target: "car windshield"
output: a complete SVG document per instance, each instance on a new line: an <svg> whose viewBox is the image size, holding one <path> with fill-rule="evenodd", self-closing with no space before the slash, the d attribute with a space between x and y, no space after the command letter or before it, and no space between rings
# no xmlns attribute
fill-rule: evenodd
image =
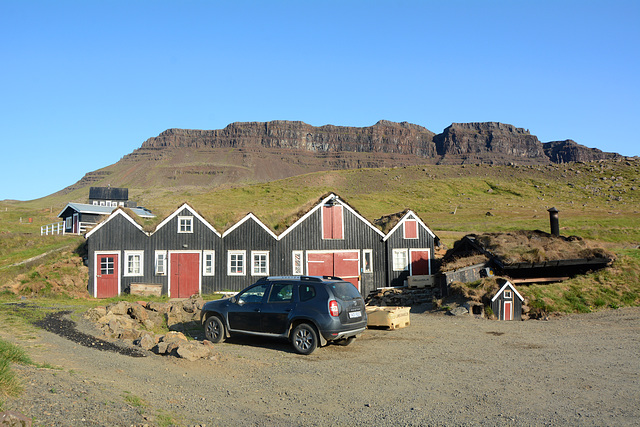
<svg viewBox="0 0 640 427"><path fill-rule="evenodd" d="M334 296L339 299L347 301L354 299L362 297L361 296L356 287L352 284L348 282L338 282L330 284L330 287L333 292Z"/></svg>

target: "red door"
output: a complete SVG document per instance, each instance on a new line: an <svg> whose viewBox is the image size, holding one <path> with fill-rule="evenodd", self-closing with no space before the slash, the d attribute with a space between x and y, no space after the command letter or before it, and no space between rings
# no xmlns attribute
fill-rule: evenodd
<svg viewBox="0 0 640 427"><path fill-rule="evenodd" d="M512 302L510 301L505 301L504 304L504 320L512 320L513 316L512 309Z"/></svg>
<svg viewBox="0 0 640 427"><path fill-rule="evenodd" d="M411 275L426 275L430 274L430 257L429 250L411 250Z"/></svg>
<svg viewBox="0 0 640 427"><path fill-rule="evenodd" d="M351 283L360 291L359 280L359 259L358 252L336 252L334 255L334 273L333 275Z"/></svg>
<svg viewBox="0 0 640 427"><path fill-rule="evenodd" d="M114 297L119 295L119 258L118 254L98 254L96 257L96 273L95 292L96 298L107 298Z"/></svg>
<svg viewBox="0 0 640 427"><path fill-rule="evenodd" d="M171 280L170 285L170 296L173 298L188 298L195 294L199 294L200 272L199 253L170 253Z"/></svg>
<svg viewBox="0 0 640 427"><path fill-rule="evenodd" d="M351 283L360 291L359 280L359 255L358 251L347 251L349 252L321 253L308 253L307 264L307 270L309 275L316 276L336 276Z"/></svg>

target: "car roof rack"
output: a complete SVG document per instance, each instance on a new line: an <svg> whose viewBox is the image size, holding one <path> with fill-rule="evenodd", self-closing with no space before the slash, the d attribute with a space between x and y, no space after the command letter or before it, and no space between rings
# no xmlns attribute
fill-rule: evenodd
<svg viewBox="0 0 640 427"><path fill-rule="evenodd" d="M320 282L324 279L328 279L332 277L328 276L270 276L265 279L268 280L290 280L309 281Z"/></svg>

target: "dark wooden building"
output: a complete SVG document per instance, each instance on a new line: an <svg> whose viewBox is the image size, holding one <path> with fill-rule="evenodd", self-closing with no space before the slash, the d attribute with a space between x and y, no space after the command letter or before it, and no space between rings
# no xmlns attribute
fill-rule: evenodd
<svg viewBox="0 0 640 427"><path fill-rule="evenodd" d="M128 188L102 187L90 187L89 194L89 204L100 206L117 207L134 207L137 205L129 201L128 196Z"/></svg>
<svg viewBox="0 0 640 427"><path fill-rule="evenodd" d="M279 249L281 264L280 268L288 274L299 275L324 275L340 277L354 284L363 295L374 289L387 286L384 241L384 234L336 195L331 194L321 201L279 236Z"/></svg>
<svg viewBox="0 0 640 427"><path fill-rule="evenodd" d="M432 262L434 249L439 243L437 237L413 211L408 210L384 238L386 253L386 260L385 264L389 266L387 280L390 286L405 286L408 276L427 275L432 274Z"/></svg>
<svg viewBox="0 0 640 427"><path fill-rule="evenodd" d="M77 203L71 203L67 204L63 210L57 216L62 219L64 232L66 234L83 234L92 228L115 210L118 206L111 206ZM132 212L142 218L151 218L155 216L148 210L144 208L131 208Z"/></svg>
<svg viewBox="0 0 640 427"><path fill-rule="evenodd" d="M134 220L123 210L117 209L108 218L86 234L87 241L89 276L88 290L95 298L106 298L119 295L124 292L128 292L131 284L139 282L150 276L150 264L147 259L148 255L149 236L138 223Z"/></svg>
<svg viewBox="0 0 640 427"><path fill-rule="evenodd" d="M522 304L524 299L512 284L507 280L505 280L503 285L491 300L491 309L498 320L504 320L508 321L513 320L521 320L522 312Z"/></svg>
<svg viewBox="0 0 640 427"><path fill-rule="evenodd" d="M377 288L400 284L410 274L430 274L435 237L414 212L409 211L387 236L336 195L330 194L320 201L280 235L276 234L251 213L221 234L189 205L184 204L159 224L153 232L147 233L122 209L118 209L106 220L87 234L90 263L90 291L94 296L103 297L117 288L112 287L110 292L102 290L101 260L103 256L111 256L112 261L119 264L120 279L117 293L128 292L131 283L161 284L163 294L173 297L187 297L193 294L227 290L238 291L264 276L285 275L319 275L338 276L350 282L364 295ZM398 251L404 251L405 256L401 271L394 270L394 253L398 267Z"/></svg>

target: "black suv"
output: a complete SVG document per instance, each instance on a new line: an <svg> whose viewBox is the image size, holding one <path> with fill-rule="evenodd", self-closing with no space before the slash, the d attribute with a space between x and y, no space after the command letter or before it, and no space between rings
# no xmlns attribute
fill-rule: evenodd
<svg viewBox="0 0 640 427"><path fill-rule="evenodd" d="M231 298L207 302L202 308L201 321L204 327L206 339L214 343L220 342L231 335L238 333L287 338L291 341L296 351L302 354L310 354L319 346L325 345L329 341L346 346L365 330L367 322L364 300L354 285L337 277L295 276L263 278Z"/></svg>

